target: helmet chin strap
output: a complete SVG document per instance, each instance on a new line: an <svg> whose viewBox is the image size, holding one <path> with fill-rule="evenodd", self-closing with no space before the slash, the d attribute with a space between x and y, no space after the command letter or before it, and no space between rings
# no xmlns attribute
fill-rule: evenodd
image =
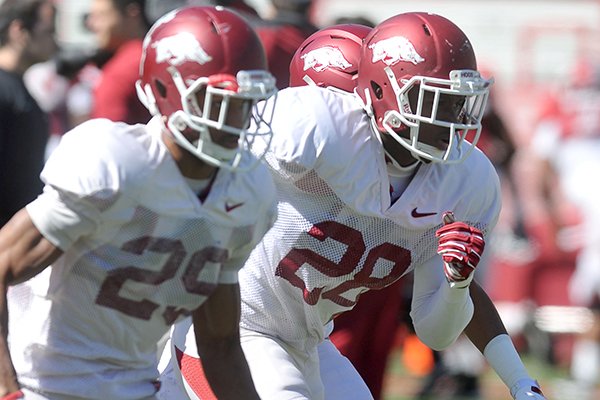
<svg viewBox="0 0 600 400"><path fill-rule="evenodd" d="M378 129L374 118L370 118L370 124L373 131L377 139L382 146L384 153L386 157L386 162L393 167L388 169L389 174L395 177L394 170L398 172L398 176L404 176L415 169L419 163L423 161L418 157L411 153L415 161L406 166L401 166L392 154L387 150L382 138L382 132Z"/></svg>
<svg viewBox="0 0 600 400"><path fill-rule="evenodd" d="M400 165L392 155L386 149L381 136L381 132L378 128L372 105L372 102L370 92L368 88L364 88L364 97L365 101L363 101L356 88L355 88L354 92L356 96L361 103L363 109L369 118L370 125L375 136L382 146L386 159L393 169L397 170L400 176L403 176L412 171L422 160L414 155L415 161L407 166Z"/></svg>
<svg viewBox="0 0 600 400"><path fill-rule="evenodd" d="M404 167L399 164L384 148L384 152L386 156L388 174L391 176L404 177L409 173L415 170L419 164L423 160L416 159L413 163L409 165Z"/></svg>
<svg viewBox="0 0 600 400"><path fill-rule="evenodd" d="M417 145L418 149L439 159L443 158L446 152L446 150L442 150L430 145L426 144L422 142L417 142ZM421 157L417 154L411 152L412 156L416 158L421 159Z"/></svg>
<svg viewBox="0 0 600 400"><path fill-rule="evenodd" d="M318 86L314 80L309 76L308 75L304 75L302 79L310 86Z"/></svg>

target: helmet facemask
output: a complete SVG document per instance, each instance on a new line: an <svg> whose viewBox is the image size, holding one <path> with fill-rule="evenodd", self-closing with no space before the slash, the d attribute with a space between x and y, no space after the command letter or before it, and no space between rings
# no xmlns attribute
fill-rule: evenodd
<svg viewBox="0 0 600 400"><path fill-rule="evenodd" d="M271 121L264 118L265 115L272 115L272 110L257 109L257 103L276 94L275 79L270 73L261 70L239 71L236 76L221 74L199 78L193 81L185 82L177 69L171 65L168 70L180 95L181 108L168 116L167 127L179 145L202 160L212 165L230 170L241 170L240 163L244 156L251 148L255 140L260 136L267 144L267 149L272 137ZM228 140L224 135L233 135L236 143L232 145L232 139ZM214 140L213 135L219 135L221 144ZM253 168L256 162L244 168L245 170ZM274 107L275 101L268 102L270 107ZM144 92L151 92L149 87ZM146 94L146 100L151 98ZM232 114L235 121L231 121Z"/></svg>
<svg viewBox="0 0 600 400"><path fill-rule="evenodd" d="M481 132L481 119L483 115L489 93L489 88L493 81L483 79L477 71L469 70L454 70L450 72L449 79L444 79L419 76L414 76L407 80L400 87L391 68L386 66L385 70L395 94L398 110L387 110L383 116L382 125L386 132L405 148L417 159L441 163L460 163L468 156L475 146ZM445 150L431 144L426 144L420 136L421 124L428 124L442 127L448 130L448 136L447 145ZM462 104L460 111L455 112L455 117L447 118L446 112L442 114L440 104L445 101L454 104ZM473 131L473 139L468 148L463 149L462 144L466 136ZM416 101L410 101L409 93L417 91Z"/></svg>
<svg viewBox="0 0 600 400"><path fill-rule="evenodd" d="M262 117L268 110L257 111L257 103L276 94L275 78L267 71L267 60L264 48L257 34L243 17L222 7L183 7L166 14L153 25L144 38L139 73L140 78L136 86L139 98L153 115L159 117L178 145L209 165L231 170L247 170L257 164L249 152L254 141L261 136L269 144L272 133L269 122ZM274 106L274 99L267 104ZM252 162L241 162L248 159Z"/></svg>

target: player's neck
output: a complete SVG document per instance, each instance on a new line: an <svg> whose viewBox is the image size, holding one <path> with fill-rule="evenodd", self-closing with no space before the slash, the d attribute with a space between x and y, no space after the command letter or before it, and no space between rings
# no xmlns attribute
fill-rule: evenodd
<svg viewBox="0 0 600 400"><path fill-rule="evenodd" d="M399 166L404 168L412 166L418 161L410 152L388 134L382 133L381 137L386 154L394 160Z"/></svg>
<svg viewBox="0 0 600 400"><path fill-rule="evenodd" d="M182 175L186 178L198 180L207 179L211 178L216 172L218 168L203 161L177 144L169 135L163 132L163 140Z"/></svg>
<svg viewBox="0 0 600 400"><path fill-rule="evenodd" d="M176 159L177 166L184 177L186 178L198 180L208 179L215 175L218 169L217 167L210 165L199 159L195 156L188 152L184 151L184 156L178 160Z"/></svg>

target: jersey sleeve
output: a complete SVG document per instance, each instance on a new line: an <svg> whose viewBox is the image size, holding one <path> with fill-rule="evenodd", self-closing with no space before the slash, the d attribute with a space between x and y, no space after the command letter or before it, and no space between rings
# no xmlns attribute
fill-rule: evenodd
<svg viewBox="0 0 600 400"><path fill-rule="evenodd" d="M479 195L481 202L479 206L478 218L481 222L481 226L479 226L485 236L487 237L497 224L502 206L502 196L500 188L500 181L496 171L489 160L485 157L488 168L484 169L488 171L487 177L482 179L484 183L480 187Z"/></svg>
<svg viewBox="0 0 600 400"><path fill-rule="evenodd" d="M93 232L102 221L104 212L126 195L121 189L126 186L123 181L124 168L115 160L122 155L113 153L117 146L108 131L117 127L108 120L94 120L85 123L66 134L47 162L41 174L45 186L42 194L26 207L33 222L43 235L56 246L65 250L81 237ZM123 146L116 153L128 154L127 146Z"/></svg>
<svg viewBox="0 0 600 400"><path fill-rule="evenodd" d="M46 239L62 250L65 251L79 238L93 231L97 225L99 218L99 212L91 204L80 201L77 196L69 193L62 193L50 186L46 186L42 194L35 200L26 206L26 208L34 224Z"/></svg>
<svg viewBox="0 0 600 400"><path fill-rule="evenodd" d="M474 306L467 290L453 290L445 282L445 278L439 257L436 255L414 270L413 283L413 293L410 314L416 332L420 339L430 347L437 350L443 349L452 344L463 331L471 319L474 311Z"/></svg>
<svg viewBox="0 0 600 400"><path fill-rule="evenodd" d="M453 210L457 219L465 222L480 229L486 238L494 228L498 220L502 204L499 178L495 169L488 158L480 150L475 149L465 161L457 165L455 173L451 175L451 179L445 180L440 190L448 200L449 204L448 210Z"/></svg>
<svg viewBox="0 0 600 400"><path fill-rule="evenodd" d="M348 143L341 141L349 136L340 134L340 126L345 126L346 115L335 112L337 104L336 95L326 89L306 86L290 88L280 91L277 97L269 100L276 102L273 113L271 125L273 132L273 140L265 158L272 171L294 181L300 180L311 170L323 170L336 165L336 159L343 156L345 152L339 147L346 148Z"/></svg>
<svg viewBox="0 0 600 400"><path fill-rule="evenodd" d="M296 175L299 180L305 171L312 169L317 158L318 154L314 141L314 136L318 129L314 116L309 108L303 105L302 97L295 91L285 90L279 94L273 111L274 115L271 125L273 132L273 139L266 159L272 169L282 174Z"/></svg>

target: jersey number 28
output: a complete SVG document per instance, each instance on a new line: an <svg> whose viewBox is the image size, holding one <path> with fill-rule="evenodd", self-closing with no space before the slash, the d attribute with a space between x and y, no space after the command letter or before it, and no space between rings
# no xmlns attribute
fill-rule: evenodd
<svg viewBox="0 0 600 400"><path fill-rule="evenodd" d="M362 287L369 289L380 289L391 284L400 278L411 262L411 256L410 251L389 242L382 243L368 250L368 252L361 232L353 228L334 221L325 221L313 225L307 234L321 242L329 238L333 239L346 245L346 250L338 263L332 261L310 249L302 248L293 248L279 263L275 273L288 281L294 286L302 290L305 302L311 305L315 305L320 298L327 299L343 307L353 307L357 299L349 299L341 295L349 290ZM323 287L319 287L309 290L301 277L296 274L299 268L306 264L328 277L334 278L350 274L357 269L364 254L367 253L362 267L357 273L337 286L327 290ZM381 278L372 276L376 262L381 258L393 262L393 266L387 275Z"/></svg>

